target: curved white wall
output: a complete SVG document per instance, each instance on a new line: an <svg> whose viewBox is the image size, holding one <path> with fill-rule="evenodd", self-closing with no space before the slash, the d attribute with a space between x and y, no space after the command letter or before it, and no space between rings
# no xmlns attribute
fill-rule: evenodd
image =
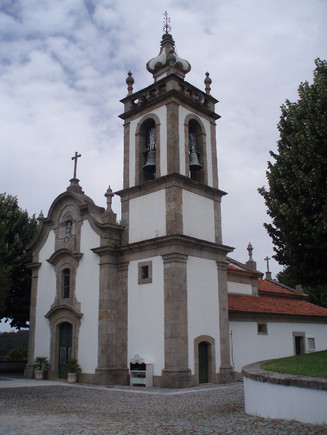
<svg viewBox="0 0 327 435"><path fill-rule="evenodd" d="M214 338L216 346L215 350L216 366L216 371L219 372L220 362L220 345L219 322L218 280L218 276L217 265L215 261L203 259L195 257L188 257L187 268L187 283L188 291L187 298L188 320L188 334L189 356L189 367L194 374L194 339L201 335L207 335Z"/></svg>
<svg viewBox="0 0 327 435"><path fill-rule="evenodd" d="M323 324L283 322L266 322L260 318L260 323L267 323L268 335L258 335L257 330L257 322L237 321L230 321L229 323L232 334L232 340L231 351L233 355L233 360L236 372L240 372L243 366L259 361L276 358L290 356L294 354L293 341L293 332L305 332L305 337L315 337L315 342L316 350L320 350L327 349L327 325Z"/></svg>
<svg viewBox="0 0 327 435"><path fill-rule="evenodd" d="M131 243L166 235L166 207L165 190L162 190L130 200L129 205L129 242Z"/></svg>
<svg viewBox="0 0 327 435"><path fill-rule="evenodd" d="M291 420L296 420L307 423L320 424L327 424L327 391L307 388L274 384L267 382L261 382L245 377L244 378L245 406L246 413L255 415L266 418L273 418Z"/></svg>
<svg viewBox="0 0 327 435"><path fill-rule="evenodd" d="M76 279L76 298L81 304L81 310L83 314L79 333L78 356L79 363L84 373L94 373L96 367L98 362L98 328L99 306L99 257L91 251L91 249L100 246L100 238L93 230L87 220L83 222L81 230L81 252L84 254L79 263Z"/></svg>
<svg viewBox="0 0 327 435"><path fill-rule="evenodd" d="M55 234L51 230L45 243L40 251L39 258L41 265L38 272L38 285L36 301L36 313L35 336L35 357L40 356L45 356L50 359L50 333L49 320L44 317L46 313L50 310L51 305L54 301L56 294L56 277L54 267L45 260L50 258L53 253L55 244Z"/></svg>
<svg viewBox="0 0 327 435"><path fill-rule="evenodd" d="M154 375L161 375L161 372L164 367L164 270L162 256L144 259L141 261L152 261L152 283L138 285L138 261L133 261L129 263L128 278L128 362L136 354L140 355L146 362L153 363L154 371Z"/></svg>
<svg viewBox="0 0 327 435"><path fill-rule="evenodd" d="M183 210L183 231L185 235L213 242L215 242L215 228L214 205L213 201L204 197L185 190L182 191Z"/></svg>

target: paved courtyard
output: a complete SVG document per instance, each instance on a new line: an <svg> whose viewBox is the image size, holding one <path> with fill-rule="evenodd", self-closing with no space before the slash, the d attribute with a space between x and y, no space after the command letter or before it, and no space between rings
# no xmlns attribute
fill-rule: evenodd
<svg viewBox="0 0 327 435"><path fill-rule="evenodd" d="M227 385L199 387L185 390L140 389L134 388L103 387L79 385L70 386L62 382L26 380L11 380L0 376L0 434L168 434L316 434L327 434L327 426L319 426L281 420L268 420L245 415L244 408L243 383L236 383Z"/></svg>

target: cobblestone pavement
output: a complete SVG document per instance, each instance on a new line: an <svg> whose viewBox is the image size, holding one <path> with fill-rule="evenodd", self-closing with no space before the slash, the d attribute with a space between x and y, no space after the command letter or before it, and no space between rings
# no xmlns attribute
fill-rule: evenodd
<svg viewBox="0 0 327 435"><path fill-rule="evenodd" d="M2 388L4 383L0 381L0 434L7 434L166 434L297 434L327 434L327 425L321 426L290 421L264 419L246 415L244 409L243 383L181 390L174 390L119 388L58 384L50 386L40 386L16 388Z"/></svg>

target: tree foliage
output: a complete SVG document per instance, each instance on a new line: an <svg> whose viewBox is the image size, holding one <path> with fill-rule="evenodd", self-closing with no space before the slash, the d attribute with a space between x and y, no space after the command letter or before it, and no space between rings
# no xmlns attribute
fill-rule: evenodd
<svg viewBox="0 0 327 435"><path fill-rule="evenodd" d="M280 134L277 153L269 152L276 162L268 162L267 178L269 185L269 190L263 187L257 190L264 198L272 222L264 224L274 244L275 259L287 268L287 279L307 286L311 288L326 285L327 244L327 62L316 58L313 85L307 82L301 83L298 89L299 100L293 103L287 100L281 108L282 113L278 127Z"/></svg>
<svg viewBox="0 0 327 435"><path fill-rule="evenodd" d="M7 276L6 280L0 280L0 294L4 303L0 308L0 319L4 318L10 320L11 326L17 328L26 327L29 316L30 292L30 271L26 266L32 259L31 254L27 248L33 237L36 231L37 223L35 217L29 218L28 213L20 209L17 198L13 196L4 194L0 194L0 266Z"/></svg>

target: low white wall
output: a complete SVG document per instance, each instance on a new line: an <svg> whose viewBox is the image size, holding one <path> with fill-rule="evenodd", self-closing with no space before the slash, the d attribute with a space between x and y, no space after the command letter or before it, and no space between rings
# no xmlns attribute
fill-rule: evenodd
<svg viewBox="0 0 327 435"><path fill-rule="evenodd" d="M232 293L245 294L252 295L253 293L252 287L250 284L240 283L229 281L227 283L228 293Z"/></svg>
<svg viewBox="0 0 327 435"><path fill-rule="evenodd" d="M266 382L261 382L244 376L245 408L246 413L267 418L274 418L290 420L297 420L304 423L323 424L327 424L327 390L323 390L300 387L283 385Z"/></svg>

